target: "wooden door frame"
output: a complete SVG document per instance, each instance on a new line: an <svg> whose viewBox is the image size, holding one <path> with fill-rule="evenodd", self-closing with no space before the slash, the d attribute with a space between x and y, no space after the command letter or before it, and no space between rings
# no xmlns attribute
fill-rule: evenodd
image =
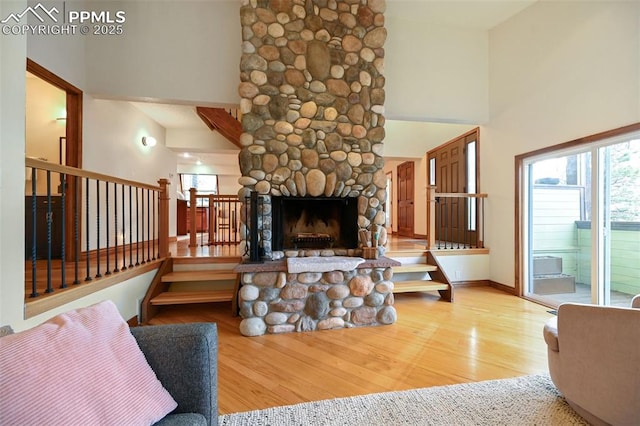
<svg viewBox="0 0 640 426"><path fill-rule="evenodd" d="M82 168L82 131L83 93L80 89L48 70L31 59L26 58L26 71L54 86L62 90L66 93L66 124L65 131L66 135L65 158L65 165L77 168ZM76 204L76 197L79 195L75 184L72 180L67 183L67 194L65 206L65 224L72 224L74 220L74 208ZM75 251L75 229L71 226L66 226L65 237L65 258L70 259Z"/></svg>
<svg viewBox="0 0 640 426"><path fill-rule="evenodd" d="M389 207L388 218L389 216L389 223L385 224L389 234L393 233L393 226L394 222L393 218L394 210L394 196L396 191L394 191L393 184L394 180L392 171L385 172L387 182L388 192L387 202L385 202L385 206L388 205ZM386 209L384 209L386 216Z"/></svg>

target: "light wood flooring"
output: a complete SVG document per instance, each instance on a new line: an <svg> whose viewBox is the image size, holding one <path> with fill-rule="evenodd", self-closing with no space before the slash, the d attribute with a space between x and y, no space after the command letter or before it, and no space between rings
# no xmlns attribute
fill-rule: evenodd
<svg viewBox="0 0 640 426"><path fill-rule="evenodd" d="M238 331L241 318L232 316L229 303L221 303L169 307L152 319L151 324L198 322L217 322L219 336L218 385L219 413L224 414L316 400L380 392L519 376L547 371L546 347L542 335L543 324L552 316L545 307L489 287L457 288L455 303L442 302L437 295L414 293L396 295L395 304L399 318L394 325L249 337L243 337Z"/></svg>

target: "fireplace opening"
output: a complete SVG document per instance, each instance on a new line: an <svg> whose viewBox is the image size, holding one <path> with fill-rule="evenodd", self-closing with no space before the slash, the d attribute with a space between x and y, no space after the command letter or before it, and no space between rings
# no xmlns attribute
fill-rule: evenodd
<svg viewBox="0 0 640 426"><path fill-rule="evenodd" d="M327 198L309 197L284 197L272 196L272 224L273 228L272 244L273 250L300 249L357 248L358 228L357 223L358 215L356 198L345 198L331 197Z"/></svg>

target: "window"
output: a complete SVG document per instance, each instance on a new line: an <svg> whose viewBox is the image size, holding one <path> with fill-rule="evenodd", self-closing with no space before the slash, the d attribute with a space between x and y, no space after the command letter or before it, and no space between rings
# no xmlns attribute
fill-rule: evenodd
<svg viewBox="0 0 640 426"><path fill-rule="evenodd" d="M217 175L199 174L180 174L181 190L188 199L188 194L191 188L195 188L199 194L218 194L218 179Z"/></svg>

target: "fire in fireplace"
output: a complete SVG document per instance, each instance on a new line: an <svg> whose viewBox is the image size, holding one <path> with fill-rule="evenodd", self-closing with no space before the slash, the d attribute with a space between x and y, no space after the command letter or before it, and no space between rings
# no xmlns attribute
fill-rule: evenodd
<svg viewBox="0 0 640 426"><path fill-rule="evenodd" d="M272 246L273 250L299 249L310 248L318 249L331 248L357 248L358 228L357 223L358 215L356 198L322 197L294 197L272 196L272 223L273 229Z"/></svg>

